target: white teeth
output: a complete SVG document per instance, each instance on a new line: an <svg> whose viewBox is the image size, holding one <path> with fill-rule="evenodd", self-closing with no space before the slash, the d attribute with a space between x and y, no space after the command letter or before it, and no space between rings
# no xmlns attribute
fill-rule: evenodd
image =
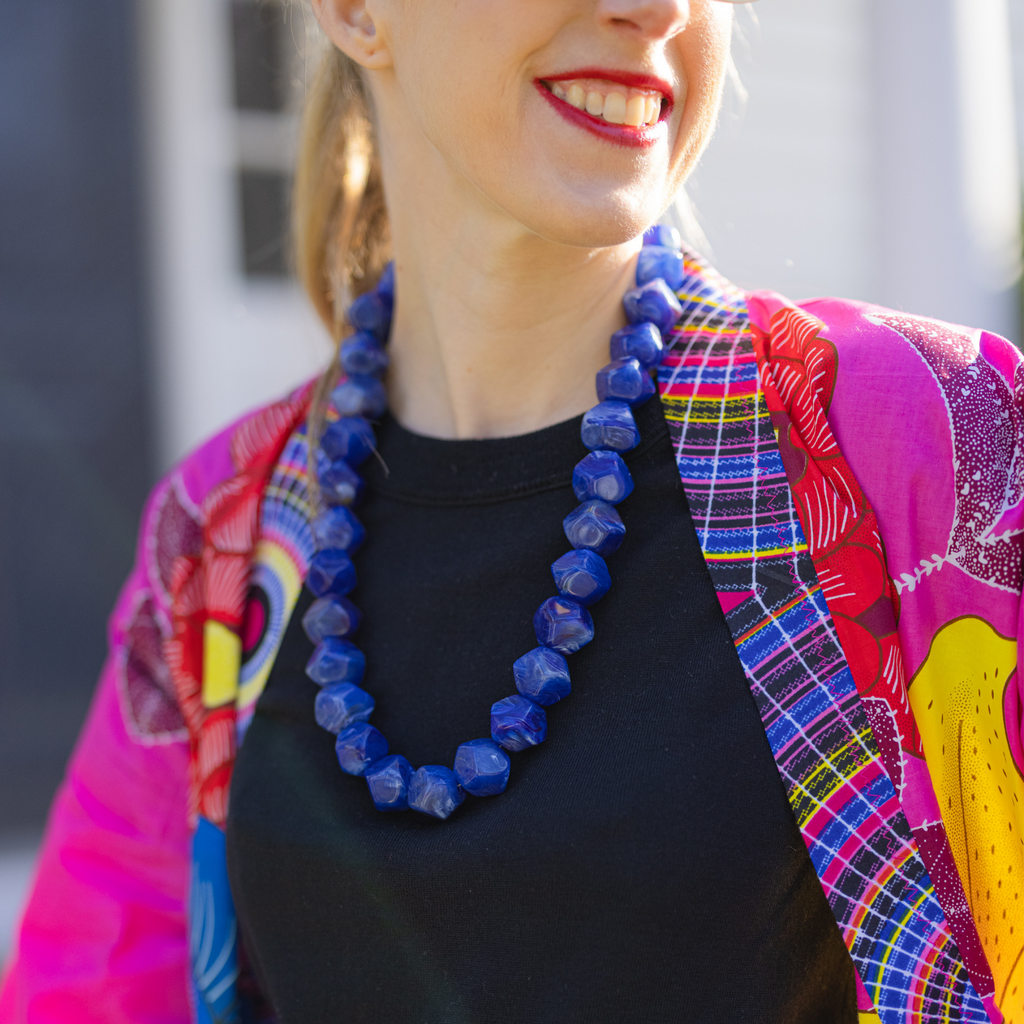
<svg viewBox="0 0 1024 1024"><path fill-rule="evenodd" d="M631 98L626 102L625 109L624 123L633 127L639 127L645 120L645 97L638 95Z"/></svg>
<svg viewBox="0 0 1024 1024"><path fill-rule="evenodd" d="M626 97L621 93L612 91L605 97L603 116L606 121L615 124L624 124L626 117Z"/></svg>
<svg viewBox="0 0 1024 1024"><path fill-rule="evenodd" d="M634 127L655 125L660 118L662 102L660 96L647 93L638 93L633 95L615 90L609 91L606 95L597 89L584 87L578 80L567 85L564 81L550 83L551 92L559 99L580 110L584 110L592 116L602 118L609 123Z"/></svg>

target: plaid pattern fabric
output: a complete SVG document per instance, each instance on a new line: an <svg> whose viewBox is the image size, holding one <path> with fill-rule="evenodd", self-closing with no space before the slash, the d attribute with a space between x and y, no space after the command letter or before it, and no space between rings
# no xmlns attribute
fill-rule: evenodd
<svg viewBox="0 0 1024 1024"><path fill-rule="evenodd" d="M879 752L817 578L787 479L762 388L743 295L695 258L687 258L688 275L679 293L684 312L659 373L659 386L693 520L716 589L798 823L826 895L865 988L883 1022L989 1021L984 1005L973 988Z"/></svg>

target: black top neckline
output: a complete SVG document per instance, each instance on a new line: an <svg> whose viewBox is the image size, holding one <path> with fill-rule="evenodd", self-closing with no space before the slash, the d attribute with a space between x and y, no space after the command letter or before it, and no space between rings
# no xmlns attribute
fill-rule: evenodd
<svg viewBox="0 0 1024 1024"><path fill-rule="evenodd" d="M372 456L362 467L366 482L375 493L404 503L433 506L460 506L484 505L529 496L564 487L571 479L573 466L588 453L580 438L582 415L528 434L500 438L461 440L441 439L418 434L404 427L388 413L375 428L380 449L387 451L386 468ZM623 455L628 465L662 443L669 431L659 401L652 399L633 411L642 440L636 449Z"/></svg>

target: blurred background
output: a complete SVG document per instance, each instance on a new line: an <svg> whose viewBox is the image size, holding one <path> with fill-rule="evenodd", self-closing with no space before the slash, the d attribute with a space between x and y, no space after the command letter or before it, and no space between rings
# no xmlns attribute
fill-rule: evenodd
<svg viewBox="0 0 1024 1024"><path fill-rule="evenodd" d="M288 197L298 116L315 41L302 4L272 0L0 0L0 449L0 852L0 962L6 953L48 806L82 722L105 651L105 620L132 560L136 524L148 487L186 450L243 412L317 372L329 354L328 340L288 274ZM734 53L740 82L730 85L718 133L688 189L707 248L721 271L745 287L772 287L794 298L833 293L986 328L1021 342L1021 141L1024 137L1024 0L763 0L738 10Z"/></svg>

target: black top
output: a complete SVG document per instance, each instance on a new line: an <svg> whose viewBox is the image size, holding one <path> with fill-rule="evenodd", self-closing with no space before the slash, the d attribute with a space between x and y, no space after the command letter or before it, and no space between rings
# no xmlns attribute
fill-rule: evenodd
<svg viewBox="0 0 1024 1024"><path fill-rule="evenodd" d="M660 404L652 400L636 414L643 441L626 459L637 488L619 508L628 529L622 548L608 559L613 589L593 609L596 639L569 660L573 693L548 710L549 736L541 746L514 755L506 794L467 801L444 823L411 812L387 814L375 811L364 782L339 771L330 735L313 721L316 687L303 672L312 649L299 622L313 597L303 591L235 766L228 824L229 871L242 931L257 973L284 1024L502 1024L632 1022L839 1024L857 1021L854 972L793 817L691 523ZM548 566L569 548L560 521L577 504L569 485L573 464L584 455L577 419L520 438L448 442L413 435L389 418L377 432L388 478L374 458L364 465L369 494L361 512L369 540L355 558L360 583L352 597L366 615L356 639L368 658L365 687L378 700L372 721L413 764L452 764L459 742L489 735L489 705L514 691L511 662L535 645L532 612L555 591Z"/></svg>

